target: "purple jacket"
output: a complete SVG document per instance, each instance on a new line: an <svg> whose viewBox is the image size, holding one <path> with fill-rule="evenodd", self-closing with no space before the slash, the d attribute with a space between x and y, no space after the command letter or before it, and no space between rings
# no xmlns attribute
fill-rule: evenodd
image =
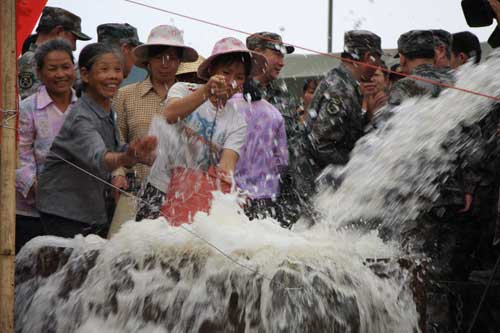
<svg viewBox="0 0 500 333"><path fill-rule="evenodd" d="M261 100L250 103L244 100L242 94L237 94L232 99L238 111L244 114L247 124L247 133L244 144L240 152L240 156L235 171L235 180L238 187L249 195L251 199L257 199L274 198L278 196L280 192L280 180L282 172L285 171L288 164L288 150L287 141L283 117L277 109L265 100Z"/></svg>

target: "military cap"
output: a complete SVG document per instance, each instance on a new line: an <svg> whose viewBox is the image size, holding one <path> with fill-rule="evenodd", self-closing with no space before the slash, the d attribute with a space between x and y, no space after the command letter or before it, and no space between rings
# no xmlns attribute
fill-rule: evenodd
<svg viewBox="0 0 500 333"><path fill-rule="evenodd" d="M294 46L284 44L280 35L275 33L269 32L259 32L247 37L246 41L246 45L249 50L262 49L269 49L276 50L284 54L289 54L293 53L295 49Z"/></svg>
<svg viewBox="0 0 500 333"><path fill-rule="evenodd" d="M452 34L444 30L440 29L435 29L430 31L433 35L435 42L436 46L443 45L448 48L452 47L451 46Z"/></svg>
<svg viewBox="0 0 500 333"><path fill-rule="evenodd" d="M434 50L436 45L433 33L429 30L411 30L401 35L398 40L398 53L394 58L398 58L400 54L406 55L412 53L419 52L434 52Z"/></svg>
<svg viewBox="0 0 500 333"><path fill-rule="evenodd" d="M361 56L367 52L374 53L382 55L383 53L381 46L381 38L377 35L369 31L363 30L351 30L344 33L344 51L348 53L355 54Z"/></svg>
<svg viewBox="0 0 500 333"><path fill-rule="evenodd" d="M42 29L52 29L58 26L62 26L64 29L69 31L74 34L77 39L85 41L92 39L81 31L81 18L78 16L62 8L46 6L44 8L36 31L38 32Z"/></svg>
<svg viewBox="0 0 500 333"><path fill-rule="evenodd" d="M123 43L131 44L136 46L142 44L139 39L137 29L131 25L127 23L122 24L118 23L105 23L107 24L102 24L97 27L98 43L105 43L115 45L119 45Z"/></svg>

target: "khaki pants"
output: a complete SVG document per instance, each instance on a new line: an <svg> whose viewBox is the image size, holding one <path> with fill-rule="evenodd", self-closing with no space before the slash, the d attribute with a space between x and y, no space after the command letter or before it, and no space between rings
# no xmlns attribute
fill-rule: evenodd
<svg viewBox="0 0 500 333"><path fill-rule="evenodd" d="M118 232L122 224L126 222L131 220L135 220L136 212L136 206L137 206L135 197L122 194L118 200L113 218L108 234L108 239L110 239L114 234Z"/></svg>

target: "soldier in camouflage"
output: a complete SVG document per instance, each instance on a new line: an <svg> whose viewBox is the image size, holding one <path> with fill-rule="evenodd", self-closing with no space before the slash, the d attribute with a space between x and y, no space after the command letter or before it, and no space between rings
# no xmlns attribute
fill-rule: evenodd
<svg viewBox="0 0 500 333"><path fill-rule="evenodd" d="M127 23L122 24L118 23L108 23L106 24L102 24L97 27L98 42L112 45L120 49L124 60L124 66L123 70L124 78L126 78L134 65L136 59L133 50L135 47L142 44L139 39L136 28Z"/></svg>
<svg viewBox="0 0 500 333"><path fill-rule="evenodd" d="M31 44L28 51L22 55L18 62L18 78L19 96L23 99L34 93L41 84L36 75L36 65L34 60L34 56L37 46L42 44L47 41L52 39L59 38L65 39L71 46L73 50L76 50L76 40L88 40L92 39L81 31L81 18L70 12L61 8L46 6L43 11L38 25L36 29L37 35L36 42Z"/></svg>
<svg viewBox="0 0 500 333"><path fill-rule="evenodd" d="M439 68L434 65L435 47L435 40L431 31L425 30L414 30L401 35L398 41L398 56L400 59L400 66L403 73L448 85L454 85L454 77L452 71L448 68ZM424 81L421 81L411 77L407 77L400 80L393 85L389 94L389 108L400 105L403 100L413 97L419 96L423 96L428 94L433 97L438 97L444 87Z"/></svg>
<svg viewBox="0 0 500 333"><path fill-rule="evenodd" d="M284 65L284 55L293 53L295 49L293 46L284 44L280 35L270 32L260 32L252 35L247 38L246 43L248 49L259 52L265 56L268 63L266 70L260 75L255 76L249 84L259 92L262 98L266 100L279 110L283 117L285 122L285 127L288 141L297 136L299 119L296 109L296 103L292 102L292 97L288 91L286 84L283 80L278 79L280 73ZM289 143L289 147L294 145Z"/></svg>
<svg viewBox="0 0 500 333"><path fill-rule="evenodd" d="M369 108L366 113L362 108L362 95L360 89L360 82L369 82L376 70L376 66L379 66L382 53L380 36L368 31L355 30L346 32L344 38L344 52L342 56L345 60L336 68L332 69L320 83L316 90L305 120L305 135L297 167L296 178L297 185L304 195L305 202L315 191L314 181L321 171L329 165L344 165L348 162L350 153L356 142L364 133L364 129L369 121L368 115L374 111ZM359 62L356 64L352 63L352 59Z"/></svg>
<svg viewBox="0 0 500 333"><path fill-rule="evenodd" d="M478 213L475 208L486 198L482 193L477 193L478 186L489 178L490 164L498 165L496 159L498 147L495 138L495 128L498 121L497 111L485 112L485 117L479 123L466 126L460 123L457 136L451 136L441 144L444 150L457 150L457 156L452 170L440 177L439 195L428 212L423 212L414 223L407 223L403 238L409 252L424 254L432 260L426 269L431 284L427 294L427 327L429 331L443 332L451 330L454 326L450 311L450 294L445 284L439 281L458 280L466 280L473 266L474 249L479 239L477 219ZM390 91L388 108L382 114L386 116L397 111L396 107L408 98L422 96L438 97L444 88L439 84L454 85L454 76L448 67L434 66L437 40L435 31L421 31L404 33L397 42L401 66L406 73L439 83L424 82L408 77L397 82ZM494 197L487 204L492 205Z"/></svg>

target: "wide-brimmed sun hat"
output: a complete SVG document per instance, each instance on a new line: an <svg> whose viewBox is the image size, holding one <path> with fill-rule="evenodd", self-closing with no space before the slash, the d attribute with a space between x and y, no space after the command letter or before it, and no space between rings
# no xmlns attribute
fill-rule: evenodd
<svg viewBox="0 0 500 333"><path fill-rule="evenodd" d="M197 60L193 62L181 62L181 63L176 73L176 75L180 75L190 73L197 73L198 69L200 65L205 59L204 57L200 56L199 56Z"/></svg>
<svg viewBox="0 0 500 333"><path fill-rule="evenodd" d="M140 67L146 67L148 60L148 49L153 46L168 46L180 48L183 50L181 60L183 62L192 62L197 60L198 54L196 50L184 44L183 36L183 32L174 26L165 25L161 25L152 29L149 35L146 43L138 46L134 49L134 53L137 59L136 65Z"/></svg>
<svg viewBox="0 0 500 333"><path fill-rule="evenodd" d="M266 58L261 54L257 52L248 50L244 43L237 39L232 37L228 37L220 40L214 45L211 56L201 63L198 69L198 77L202 79L209 80L210 76L209 69L211 65L217 57L228 54L235 53L240 53L250 55L251 64L250 77L252 77L263 73L267 65Z"/></svg>

